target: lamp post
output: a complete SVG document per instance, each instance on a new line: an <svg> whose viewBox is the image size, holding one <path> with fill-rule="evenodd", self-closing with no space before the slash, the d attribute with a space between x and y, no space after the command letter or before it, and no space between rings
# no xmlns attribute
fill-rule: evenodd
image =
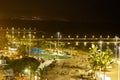
<svg viewBox="0 0 120 80"><path fill-rule="evenodd" d="M57 32L58 41L57 42L57 55L59 52L59 40L60 32Z"/></svg>
<svg viewBox="0 0 120 80"><path fill-rule="evenodd" d="M28 76L28 80L31 80L31 76L30 72L31 74L30 69L31 68L27 69L29 68L25 69L25 72Z"/></svg>
<svg viewBox="0 0 120 80"><path fill-rule="evenodd" d="M117 52L118 48L118 38L119 37L115 36L116 43L115 46L116 44L115 53L115 57L117 60L118 55L117 57L118 50Z"/></svg>
<svg viewBox="0 0 120 80"><path fill-rule="evenodd" d="M30 56L30 52L31 44L31 33L30 31L28 37L29 35L29 52L28 56Z"/></svg>
<svg viewBox="0 0 120 80"><path fill-rule="evenodd" d="M119 45L119 49L118 60L118 80L120 80L120 47Z"/></svg>

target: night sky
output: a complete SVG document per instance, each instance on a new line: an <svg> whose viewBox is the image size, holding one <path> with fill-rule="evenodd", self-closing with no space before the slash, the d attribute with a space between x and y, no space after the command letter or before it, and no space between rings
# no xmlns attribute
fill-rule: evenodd
<svg viewBox="0 0 120 80"><path fill-rule="evenodd" d="M69 25L65 26L62 25L64 24L57 24L56 26L48 27L50 28L54 28L56 32L57 31L61 31L70 33L71 32L80 32L93 33L97 32L101 33L105 33L105 32L109 34L110 33L119 34L119 25L120 27L119 18L120 18L119 5L117 0L7 0L1 0L0 3L0 18L10 17L29 16L37 16L55 19L62 20L67 22L70 23Z"/></svg>

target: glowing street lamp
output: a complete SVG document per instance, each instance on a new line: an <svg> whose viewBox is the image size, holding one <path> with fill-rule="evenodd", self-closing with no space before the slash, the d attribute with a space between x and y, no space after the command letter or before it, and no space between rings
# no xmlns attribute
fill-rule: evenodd
<svg viewBox="0 0 120 80"><path fill-rule="evenodd" d="M30 75L31 77L30 71L31 70L27 68L23 71L27 74L28 74L29 77L28 80L32 80L31 79Z"/></svg>
<svg viewBox="0 0 120 80"><path fill-rule="evenodd" d="M59 42L60 32L57 32L58 40L58 41L57 45L58 43L57 48L57 55L59 52Z"/></svg>

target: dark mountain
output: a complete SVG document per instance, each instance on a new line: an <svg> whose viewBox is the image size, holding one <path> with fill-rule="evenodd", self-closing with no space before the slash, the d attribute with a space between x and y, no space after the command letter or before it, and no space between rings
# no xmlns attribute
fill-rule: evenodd
<svg viewBox="0 0 120 80"><path fill-rule="evenodd" d="M4 20L0 20L0 23L1 27L5 28L9 27L7 28L11 28L13 27L17 29L17 28L24 29L22 28L30 29L28 28L34 29L35 27L37 31L46 32L44 33L51 34L56 34L58 31L62 33L62 34L73 35L79 34L80 35L105 35L103 36L112 35L119 35L119 24L117 23L108 23L110 22L106 23L107 22L103 23L105 22L99 23L93 23L95 22L91 23L93 22L89 23L76 21L71 21L57 20L53 20L55 19L51 20L50 19L48 20L22 20L16 19L8 20L10 19L6 19Z"/></svg>

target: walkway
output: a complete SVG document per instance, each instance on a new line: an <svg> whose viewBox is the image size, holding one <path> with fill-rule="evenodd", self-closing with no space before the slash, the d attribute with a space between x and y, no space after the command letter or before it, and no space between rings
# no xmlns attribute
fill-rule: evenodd
<svg viewBox="0 0 120 80"><path fill-rule="evenodd" d="M0 71L0 80L4 79L4 75L1 69Z"/></svg>

